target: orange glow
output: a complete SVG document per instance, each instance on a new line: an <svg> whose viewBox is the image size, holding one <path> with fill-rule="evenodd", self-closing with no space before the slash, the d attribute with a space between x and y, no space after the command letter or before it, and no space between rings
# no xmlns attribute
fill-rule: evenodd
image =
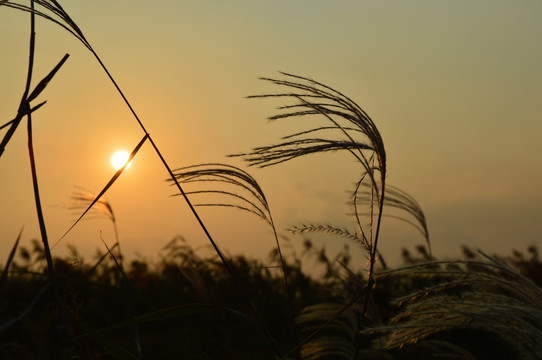
<svg viewBox="0 0 542 360"><path fill-rule="evenodd" d="M111 158L111 163L113 167L117 170L124 166L128 160L129 156L129 153L125 151L121 150L114 153ZM127 166L127 168L131 166L131 161Z"/></svg>

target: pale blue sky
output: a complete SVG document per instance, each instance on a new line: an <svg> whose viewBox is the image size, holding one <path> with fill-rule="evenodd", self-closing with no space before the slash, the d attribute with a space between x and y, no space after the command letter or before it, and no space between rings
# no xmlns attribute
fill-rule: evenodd
<svg viewBox="0 0 542 360"><path fill-rule="evenodd" d="M269 124L265 119L278 104L243 98L273 89L256 78L263 76L278 76L278 70L311 77L347 94L367 111L382 132L388 154L388 182L411 193L426 211L436 256L458 254L461 243L477 246L490 252L505 252L539 243L542 232L542 183L540 100L542 96L542 2L528 1L156 1L66 1L65 6L118 81L170 163L176 167L202 162L238 162L223 156L273 142L290 131L285 122ZM72 37L44 21L39 21L35 78L42 76L68 51L71 57L42 97L49 103L35 115L35 138L41 190L51 239L58 239L75 217L63 209L76 185L98 191L113 173L108 160L114 149L134 147L143 134L90 53ZM162 181L167 176L148 145L107 196L116 211L124 250L153 256L174 235L182 235L197 245L205 242L185 206ZM266 191L278 228L283 229L300 222L328 223L349 226L346 192L359 173L346 154L298 160L275 168L250 170ZM25 225L23 242L38 236L29 175L25 131L21 127L0 161L0 217L1 253L6 254L21 226ZM13 118L24 85L29 16L0 6L0 47L3 61L0 70L0 116L3 122ZM231 252L245 251L263 257L274 243L269 230L255 218L223 209L201 211L220 245ZM88 253L100 246L99 236L112 241L112 229L106 221L88 220L65 240ZM381 243L383 254L397 259L401 247L421 243L415 232L401 225L386 222ZM342 243L328 238L331 247Z"/></svg>

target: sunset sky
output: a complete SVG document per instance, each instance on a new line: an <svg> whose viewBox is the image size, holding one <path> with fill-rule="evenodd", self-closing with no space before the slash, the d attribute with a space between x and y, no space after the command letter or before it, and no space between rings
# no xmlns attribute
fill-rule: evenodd
<svg viewBox="0 0 542 360"><path fill-rule="evenodd" d="M512 249L525 250L528 245L541 245L542 223L542 124L540 105L542 98L542 1L476 1L325 1L321 0L275 1L81 1L61 2L112 73L172 168L207 162L225 162L247 169L260 183L266 194L278 229L285 234L288 227L302 223L325 223L354 229L346 202L360 171L349 154L318 155L263 169L247 168L241 159L226 158L227 154L245 152L255 146L272 144L291 132L287 121L269 122L265 119L276 112L277 102L245 98L249 96L278 90L258 77L280 77L279 71L310 77L342 92L358 103L374 120L384 139L388 157L388 182L414 196L426 213L435 256L457 256L463 243L489 252L506 254ZM72 193L81 187L98 193L115 172L109 161L116 150L132 150L144 134L96 60L80 42L61 28L40 18L38 22L34 81L40 80L68 52L70 57L39 99L48 103L33 115L34 140L40 189L50 241L54 244L80 214L68 210ZM106 195L116 215L124 254L156 259L162 246L179 234L196 247L208 245L185 203L165 181L167 173L149 144L145 144L135 160ZM22 245L39 236L29 165L25 120L0 158L0 263L5 260L20 230L24 225ZM29 15L0 5L0 119L2 124L14 118L24 88L28 55ZM264 258L274 244L273 234L261 219L230 209L205 209L199 211L219 245L230 254L244 253ZM112 225L106 218L94 217L79 224L52 252L61 255L68 244L75 245L90 262L96 248L104 250L100 237L110 244L115 243ZM385 222L380 244L383 255L397 261L402 247L412 248L424 241L411 227L391 220ZM330 237L317 237L317 244L326 243L331 250L339 249L346 241ZM292 247L298 251L303 236L290 236Z"/></svg>

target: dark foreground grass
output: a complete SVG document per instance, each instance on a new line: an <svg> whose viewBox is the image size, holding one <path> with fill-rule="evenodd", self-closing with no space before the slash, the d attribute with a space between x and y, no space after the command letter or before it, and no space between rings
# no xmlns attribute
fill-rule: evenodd
<svg viewBox="0 0 542 360"><path fill-rule="evenodd" d="M94 266L101 257L99 253L91 264L81 257L73 250L71 256L64 259L55 259L55 273L60 293L80 332L81 339L93 357L112 357L112 349L117 346L134 355L139 345L145 358L187 358L193 356L216 359L231 358L272 358L273 350L254 320L243 314L251 312L241 294L236 291L228 272L216 257L200 257L182 238L176 238L167 245L159 262L150 263L142 259L131 261L126 267L127 285L119 274L118 265L109 257ZM46 358L67 358L78 352L63 330L64 326L53 292L47 287L48 278L41 248L36 240L33 250L21 248L17 259L12 263L10 275L3 292L1 323L5 323L25 311L32 302L31 310L19 321L3 329L0 358L42 355ZM301 271L301 259L295 257L287 263L294 292L292 302L288 299L279 265L267 266L262 261L234 255L229 263L251 299L257 299L254 304L274 339L284 351L294 346L299 336L291 314L300 312L304 305L342 299L340 277L330 276L326 279L314 280ZM133 322L138 323L138 335L133 332ZM45 292L36 299L36 294L45 287Z"/></svg>
<svg viewBox="0 0 542 360"><path fill-rule="evenodd" d="M166 246L157 263L139 259L128 262L125 268L127 282L119 273L118 266L110 256L96 264L104 255L98 253L92 261L82 258L74 248L70 256L53 260L59 293L79 335L79 343L90 358L201 359L271 359L276 356L256 322L246 315L250 311L221 263L216 257L202 257L181 238L175 238ZM515 334L504 332L498 325L484 318L484 311L498 312L504 304L513 305L528 289L520 281L510 282L517 287L495 291L497 274L502 281L510 281L501 272L511 268L496 266L493 271L486 271L481 255L459 262L428 262L422 251L417 257L404 253L405 268L379 273L369 316L364 323L360 322L361 302L356 303L336 319L312 341L290 353L289 358L317 359L407 359L430 358L439 354L448 358L504 359L529 358L530 353L519 348L527 346L528 336L518 346L509 340L518 340L518 328ZM288 256L286 262L293 290L290 299L285 291L283 277L274 250L266 261L234 255L230 263L254 304L280 351L287 353L296 346L302 337L330 318L364 286L363 275L348 272L322 248L316 248L307 240L303 254ZM46 261L40 243L35 240L32 249L21 247L11 264L11 270L2 290L0 359L64 359L80 357L79 350L67 334L56 297L49 284ZM528 257L520 253L500 260L515 268L510 274L522 274L540 284L542 264L533 247ZM314 278L300 270L306 260L321 266L321 276ZM473 306L477 301L480 308L467 315L467 309L455 312L450 299ZM483 283L477 282L482 274L493 298L478 301ZM345 266L349 265L349 253L346 249L337 257ZM446 321L438 317L438 310L446 309ZM481 326L462 326L476 321L482 321ZM429 301L442 296L435 307ZM426 309L416 316L416 306ZM512 313L517 322L522 314ZM292 321L292 310L296 315L296 323ZM421 276L421 267L429 267ZM430 317L427 313L428 308L434 309ZM467 249L464 254L473 256ZM10 321L22 315L18 321Z"/></svg>

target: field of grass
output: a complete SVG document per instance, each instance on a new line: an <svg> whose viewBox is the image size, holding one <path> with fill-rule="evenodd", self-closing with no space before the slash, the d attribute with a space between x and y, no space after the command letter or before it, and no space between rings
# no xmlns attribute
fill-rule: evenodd
<svg viewBox="0 0 542 360"><path fill-rule="evenodd" d="M536 248L530 248L527 254L516 252L511 256L494 260L464 248L465 261L430 261L422 245L412 253L404 249L402 269L379 270L365 317L361 315L366 279L363 274L348 272L350 254L345 250L335 258L306 240L302 254L292 254L285 263L291 294L286 293L276 250L265 260L234 256L227 260L245 294L236 290L236 285L217 256L202 257L181 237L171 240L161 252L160 261L151 263L141 258L125 264L122 271L111 255L98 253L91 259L84 258L73 248L70 257L54 259L54 285L50 282L42 244L35 239L31 248L20 247L0 288L2 338L0 353L1 359L66 358L226 359L267 359L280 358L303 359L535 359L539 354L541 262ZM310 277L301 270L302 263L316 262L323 275ZM252 310L258 313L261 323L253 319ZM277 266L264 265L273 259Z"/></svg>
<svg viewBox="0 0 542 360"><path fill-rule="evenodd" d="M0 144L0 158L16 130L26 120L35 203L42 237L29 248L19 246L19 239L1 239L14 242L12 253L7 255L0 280L0 357L8 359L54 358L205 359L533 359L542 358L542 311L541 266L536 247L503 259L464 248L464 259L454 261L433 259L427 222L420 206L410 195L386 182L387 160L383 138L370 116L348 96L312 79L282 72L278 78L263 78L280 90L275 93L253 96L263 100L277 99L284 104L269 120L309 118L313 126L282 138L278 143L229 156L243 158L251 166L275 166L299 157L340 151L351 155L360 171L351 191L348 210L352 216L352 230L328 224L301 224L288 230L307 237L316 232L345 239L357 245L368 259L366 269L354 272L348 248L333 258L306 239L302 255L284 251L284 241L277 233L264 190L247 171L227 164L212 163L174 168L169 164L107 68L73 20L56 0L36 0L26 4L0 0L0 5L28 12L30 20L28 76L16 117L1 126L6 132ZM181 200L189 206L215 254L203 257L183 237L170 240L156 263L142 259L125 262L118 237L115 245L89 261L73 250L69 257L53 259L42 209L33 147L32 122L45 102L38 100L68 58L67 54L34 88L35 16L52 21L76 37L95 57L129 108L143 135L130 154L130 161L145 142L151 145ZM220 250L196 210L203 206L225 207L251 213L267 223L274 233L276 247L266 260L226 255ZM377 247L384 215L402 220L419 230L423 242L413 255L404 249L404 267L389 269ZM82 213L67 234L91 211L100 211L116 224L112 208L104 198L110 188L127 166L120 168L98 194L74 193L74 207ZM303 261L315 260L323 270L320 277L312 277L302 272Z"/></svg>

